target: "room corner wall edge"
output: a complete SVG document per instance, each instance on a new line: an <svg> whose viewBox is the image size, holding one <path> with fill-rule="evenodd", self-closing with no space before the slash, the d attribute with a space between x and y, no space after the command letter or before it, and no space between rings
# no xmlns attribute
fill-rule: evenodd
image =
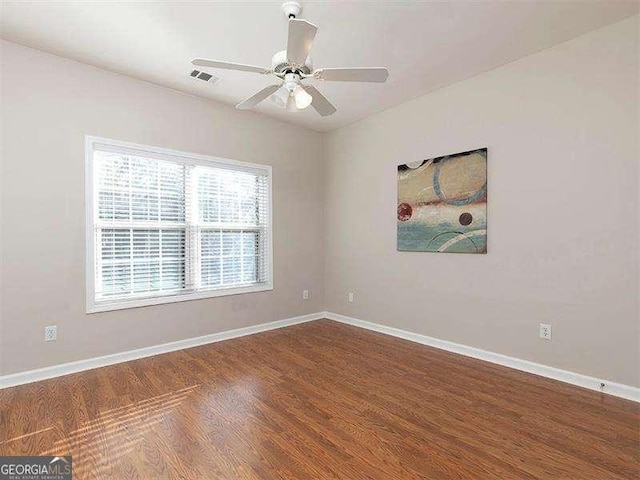
<svg viewBox="0 0 640 480"><path fill-rule="evenodd" d="M324 318L331 320L403 339L496 364L589 389L640 403L640 388L635 387L568 371L488 351L465 345L439 339L343 315L330 312L324 312ZM605 382L605 388L601 391L600 384Z"/></svg>
<svg viewBox="0 0 640 480"><path fill-rule="evenodd" d="M0 389L6 388L67 375L93 369L170 352L241 337L295 325L324 318L324 312L308 314L256 325L216 333L138 349L97 357L21 372L0 376Z"/></svg>

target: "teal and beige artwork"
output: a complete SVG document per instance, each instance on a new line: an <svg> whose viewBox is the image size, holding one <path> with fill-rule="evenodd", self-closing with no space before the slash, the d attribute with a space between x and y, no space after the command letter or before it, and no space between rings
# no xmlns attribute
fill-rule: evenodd
<svg viewBox="0 0 640 480"><path fill-rule="evenodd" d="M482 254L487 252L487 149L483 148L398 166L397 247L399 251L409 251Z"/></svg>

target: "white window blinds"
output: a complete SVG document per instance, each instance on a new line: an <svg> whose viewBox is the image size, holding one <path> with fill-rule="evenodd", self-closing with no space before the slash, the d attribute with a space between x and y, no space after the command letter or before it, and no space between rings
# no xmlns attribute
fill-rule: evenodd
<svg viewBox="0 0 640 480"><path fill-rule="evenodd" d="M271 288L270 221L270 171L267 167L214 159L206 161L200 155L192 159L184 153L149 150L139 146L128 148L120 143L114 144L94 141L89 147L88 167L92 174L88 182L90 189L91 258L93 274L92 297L88 299L90 311L120 308L224 294L240 293Z"/></svg>

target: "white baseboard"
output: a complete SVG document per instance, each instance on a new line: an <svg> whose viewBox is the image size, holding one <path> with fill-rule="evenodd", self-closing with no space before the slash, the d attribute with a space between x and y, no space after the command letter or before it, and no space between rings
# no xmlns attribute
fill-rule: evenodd
<svg viewBox="0 0 640 480"><path fill-rule="evenodd" d="M217 333L129 351L83 360L12 374L0 376L0 389L38 381L70 374L142 358L207 344L231 339L294 325L323 318L324 312L319 312L290 318L263 324L236 329Z"/></svg>
<svg viewBox="0 0 640 480"><path fill-rule="evenodd" d="M133 360L258 333L325 318L347 324L400 338L523 371L634 401L640 402L640 388L613 382L572 372L464 345L402 330L330 312L319 312L272 322L178 341L99 357L67 363L8 375L0 376L0 389L52 378Z"/></svg>
<svg viewBox="0 0 640 480"><path fill-rule="evenodd" d="M508 367L530 373L560 381L634 401L640 402L640 388L596 378L532 362L476 348L427 336L406 331L330 312L324 312L324 318L389 335L444 350Z"/></svg>

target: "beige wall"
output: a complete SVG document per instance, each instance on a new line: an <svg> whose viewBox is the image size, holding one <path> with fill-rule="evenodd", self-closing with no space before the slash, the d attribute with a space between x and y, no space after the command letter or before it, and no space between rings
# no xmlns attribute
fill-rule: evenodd
<svg viewBox="0 0 640 480"><path fill-rule="evenodd" d="M326 204L325 307L330 311L609 380L640 386L639 372L638 263L638 16L632 18L390 109L325 136L325 200ZM481 147L489 148L488 255L472 255L396 252L396 165ZM545 342L537 337L540 321L553 324L553 339ZM355 302L347 303L348 290L355 292Z"/></svg>
<svg viewBox="0 0 640 480"><path fill-rule="evenodd" d="M2 181L1 187L2 229L0 373L5 374L188 338L322 310L322 182L321 135L258 115L123 77L2 41L1 59ZM275 290L264 292L95 314L85 315L84 134L90 134L192 152L273 165ZM58 342L43 342L45 325L58 324ZM311 290L310 301L300 299L303 287Z"/></svg>

